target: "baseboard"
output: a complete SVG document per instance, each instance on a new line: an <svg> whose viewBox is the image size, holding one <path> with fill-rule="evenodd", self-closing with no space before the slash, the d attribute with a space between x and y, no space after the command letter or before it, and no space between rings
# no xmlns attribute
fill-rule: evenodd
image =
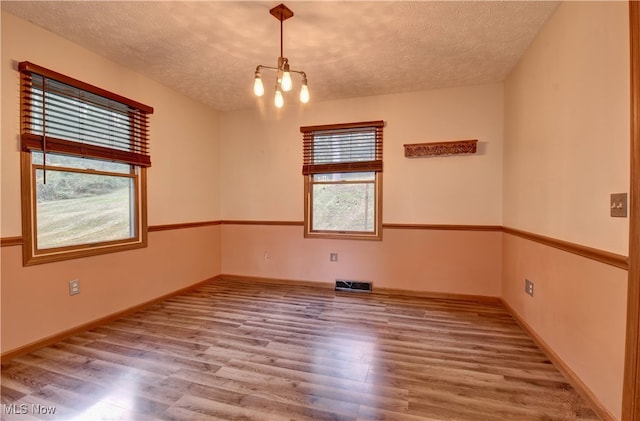
<svg viewBox="0 0 640 421"><path fill-rule="evenodd" d="M61 332L36 341L3 353L0 357L1 362L5 362L19 356L27 354L36 350L53 344L66 339L74 335L91 330L136 312L152 305L168 299L191 291L211 282L218 280L219 275L191 285L134 306L100 318Z"/></svg>
<svg viewBox="0 0 640 421"><path fill-rule="evenodd" d="M401 295L415 297L419 297L439 299L447 299L478 302L493 303L501 303L501 298L493 296L477 295L454 293L419 291L400 289L381 287L383 288L374 288L373 293L392 295Z"/></svg>
<svg viewBox="0 0 640 421"><path fill-rule="evenodd" d="M533 339L536 344L544 353L547 357L565 377L576 391L587 401L595 412L605 421L618 421L616 417L607 409L591 390L567 364L552 349L525 320L503 299L500 299L503 305L517 322L527 333Z"/></svg>
<svg viewBox="0 0 640 421"><path fill-rule="evenodd" d="M375 294L398 295L417 297L444 299L452 299L468 301L476 301L496 303L501 303L500 298L492 296L475 295L437 292L419 291L381 287L376 287L374 283L371 293ZM282 285L299 286L320 288L333 290L335 286L335 282L317 281L310 281L249 276L230 274L222 274L219 279L239 282L243 281L257 283L277 285Z"/></svg>
<svg viewBox="0 0 640 421"><path fill-rule="evenodd" d="M327 289L334 289L334 283L321 281L309 281L285 279L239 275L231 274L223 274L218 277L222 280L234 281L239 282L245 281L247 282L267 284L311 287Z"/></svg>

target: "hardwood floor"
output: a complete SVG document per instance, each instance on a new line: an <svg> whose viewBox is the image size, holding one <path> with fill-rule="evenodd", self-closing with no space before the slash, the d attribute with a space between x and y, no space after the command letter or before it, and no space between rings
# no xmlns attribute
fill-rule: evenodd
<svg viewBox="0 0 640 421"><path fill-rule="evenodd" d="M109 420L248 420L270 421L311 420L466 420L471 421L594 420L598 418L499 303L492 303L358 293L340 293L316 288L280 286L218 281L101 327L2 364L1 381L2 419Z"/></svg>

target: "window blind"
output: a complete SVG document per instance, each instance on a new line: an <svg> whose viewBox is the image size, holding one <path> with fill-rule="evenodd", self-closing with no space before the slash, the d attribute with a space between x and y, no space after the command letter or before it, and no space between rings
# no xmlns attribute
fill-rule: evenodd
<svg viewBox="0 0 640 421"><path fill-rule="evenodd" d="M23 150L39 150L126 163L146 167L150 166L148 118L153 112L153 108L118 95L27 62L22 62L18 65L21 76L21 117L22 125L21 142Z"/></svg>
<svg viewBox="0 0 640 421"><path fill-rule="evenodd" d="M319 126L308 126L299 128L303 134L303 164L302 171L303 175L344 172L361 172L370 171L381 172L383 166L382 161L383 121L366 122Z"/></svg>

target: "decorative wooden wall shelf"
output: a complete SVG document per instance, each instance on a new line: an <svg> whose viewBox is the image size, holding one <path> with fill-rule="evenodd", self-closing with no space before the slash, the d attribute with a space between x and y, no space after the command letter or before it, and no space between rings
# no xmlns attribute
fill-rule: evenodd
<svg viewBox="0 0 640 421"><path fill-rule="evenodd" d="M442 142L437 142L414 144L404 144L404 156L409 158L420 157L465 154L472 154L477 152L477 139L473 139L471 140L466 140Z"/></svg>

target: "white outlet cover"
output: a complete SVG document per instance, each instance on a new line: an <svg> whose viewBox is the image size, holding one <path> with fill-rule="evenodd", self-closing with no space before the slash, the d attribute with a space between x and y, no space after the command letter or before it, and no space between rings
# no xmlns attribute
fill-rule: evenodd
<svg viewBox="0 0 640 421"><path fill-rule="evenodd" d="M75 295L80 293L80 285L78 280L73 280L69 282L69 295Z"/></svg>

